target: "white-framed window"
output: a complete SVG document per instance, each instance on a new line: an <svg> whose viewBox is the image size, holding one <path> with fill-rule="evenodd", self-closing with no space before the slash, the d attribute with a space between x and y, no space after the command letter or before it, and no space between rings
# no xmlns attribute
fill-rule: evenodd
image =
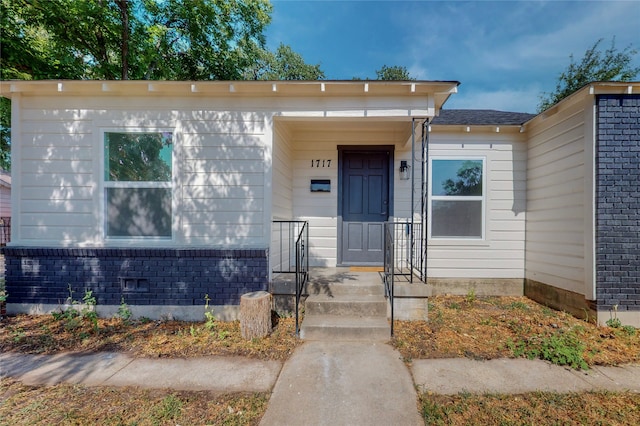
<svg viewBox="0 0 640 426"><path fill-rule="evenodd" d="M125 239L156 238L170 239L172 235L172 221L173 133L169 131L107 131L103 132L104 150L104 226L106 238Z"/></svg>
<svg viewBox="0 0 640 426"><path fill-rule="evenodd" d="M485 236L485 200L486 196L485 173L486 158L480 157L434 157L430 159L429 201L430 225L429 234L432 239L469 239L482 240Z"/></svg>

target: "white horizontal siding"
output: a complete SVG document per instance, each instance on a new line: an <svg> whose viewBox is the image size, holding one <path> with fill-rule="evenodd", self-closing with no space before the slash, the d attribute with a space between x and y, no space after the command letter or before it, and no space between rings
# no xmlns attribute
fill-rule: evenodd
<svg viewBox="0 0 640 426"><path fill-rule="evenodd" d="M485 201L485 240L451 240L432 239L428 240L427 271L428 277L441 278L524 278L524 262L527 173L526 144L521 134L500 134L477 132L464 133L442 132L435 131L430 134L429 156L434 157L450 157L455 158L482 157L486 158L485 169L486 174Z"/></svg>
<svg viewBox="0 0 640 426"><path fill-rule="evenodd" d="M0 186L0 217L11 217L11 191L8 187Z"/></svg>
<svg viewBox="0 0 640 426"><path fill-rule="evenodd" d="M242 246L266 245L268 225L264 223L265 196L264 187L266 172L265 158L266 140L265 130L248 116L245 124L238 116L237 120L225 119L218 120L209 118L197 122L181 121L179 126L182 145L179 152L180 176L183 189L180 200L181 232L185 244L200 244ZM201 184L204 178L208 184ZM179 116L189 116L184 112Z"/></svg>
<svg viewBox="0 0 640 426"><path fill-rule="evenodd" d="M236 247L267 247L265 221L265 181L267 167L264 162L269 143L268 113L242 110L241 103L235 102L236 110L228 111L219 101L209 102L205 99L147 98L105 97L87 98L58 96L57 97L21 97L19 162L16 169L20 171L18 181L20 221L17 244L48 244L109 245L100 233L103 221L102 159L104 131L149 130L171 130L174 134L174 244Z"/></svg>
<svg viewBox="0 0 640 426"><path fill-rule="evenodd" d="M338 261L337 254L338 234L337 230L338 202L338 156L336 134L327 131L294 134L292 170L293 184L292 189L294 218L309 221L309 253L311 266L335 266ZM310 179L329 179L331 183L331 192L327 193L317 192L313 194L310 190ZM311 167L312 160L325 160L325 167ZM359 137L354 140L349 139L349 144L360 142ZM350 139L355 134L348 134Z"/></svg>
<svg viewBox="0 0 640 426"><path fill-rule="evenodd" d="M585 265L584 253L585 205L585 113L581 105L575 105L552 116L528 130L530 137L528 148L527 236L525 273L527 278L570 291L584 293Z"/></svg>

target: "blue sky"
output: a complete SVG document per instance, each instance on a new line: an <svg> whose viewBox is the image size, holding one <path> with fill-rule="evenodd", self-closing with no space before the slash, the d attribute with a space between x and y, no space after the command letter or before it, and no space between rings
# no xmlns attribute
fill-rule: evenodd
<svg viewBox="0 0 640 426"><path fill-rule="evenodd" d="M459 93L452 96L446 104L446 108L485 108L524 112L535 112L541 92L553 91L558 76L569 63L569 54L578 59L599 39L603 37L602 48L609 48L612 37L616 36L616 46L620 51L630 44L640 50L640 0L614 1L391 1L272 0L273 8L272 21L266 33L268 46L273 49L283 42L302 55L307 63L320 64L328 79L375 78L375 71L385 65L405 66L413 77L422 80L456 80L461 82ZM640 65L640 55L636 55L635 66Z"/></svg>

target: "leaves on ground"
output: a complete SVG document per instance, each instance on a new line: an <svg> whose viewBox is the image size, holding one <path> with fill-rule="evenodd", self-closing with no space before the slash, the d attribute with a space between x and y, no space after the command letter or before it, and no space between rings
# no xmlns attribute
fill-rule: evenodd
<svg viewBox="0 0 640 426"><path fill-rule="evenodd" d="M629 333L629 329L600 326L578 319L564 312L559 312L541 305L525 297L494 297L480 298L465 296L438 295L429 299L429 321L411 322L395 321L392 343L401 353L406 360L429 358L462 357L477 359L490 359L504 357L526 356L538 352L551 358L559 354L550 353L554 344L562 350L569 349L572 341L580 344L583 361L589 365L615 365L640 362L640 332Z"/></svg>
<svg viewBox="0 0 640 426"><path fill-rule="evenodd" d="M519 395L477 394L461 393L453 396L424 393L420 396L421 413L426 425L599 425L640 425L640 394L635 393L589 392L561 394L548 392L535 392Z"/></svg>
<svg viewBox="0 0 640 426"><path fill-rule="evenodd" d="M391 342L407 361L422 358L465 357L480 359L521 356L553 351L554 345L560 348L560 355L566 355L566 349L580 348L583 360L590 365L615 365L640 361L640 331L627 327L601 327L540 305L524 297L506 297L436 296L429 299L429 321L395 321L395 336ZM286 360L300 342L295 336L295 321L291 318L275 318L273 333L262 339L243 340L239 323L210 320L198 322L98 319L97 325L88 319L72 317L55 320L52 315L17 315L0 320L0 351L52 354L64 351L117 351L143 357L191 357L217 355L230 356L238 355L264 359ZM8 378L0 379L0 425L63 424L208 424L257 425L268 404L268 394L246 394L218 395L208 392L180 392L168 390L97 388L69 385L46 387L30 387ZM426 393L420 395L420 408L426 424L620 424L640 424L640 394L593 392L563 394L538 392L519 395L473 395L464 393L448 396Z"/></svg>
<svg viewBox="0 0 640 426"><path fill-rule="evenodd" d="M151 390L135 388L91 387L64 384L48 387L33 387L22 384L12 379L0 379L0 425L171 425L197 425L201 424L232 425L257 425L267 407L269 395L264 393L250 393L218 394L203 391L195 392L164 390Z"/></svg>
<svg viewBox="0 0 640 426"><path fill-rule="evenodd" d="M295 320L291 318L278 318L271 334L261 339L246 340L241 337L239 321L228 322L218 321L214 323L207 322L157 321L146 320L130 322L115 318L107 319L98 319L97 329L91 322L75 319L71 321L57 320L51 315L32 316L28 315L8 316L0 322L0 350L39 354L51 354L64 351L83 352L105 351L124 352L140 357L193 357L217 355L224 356L244 356L262 359L283 360L289 357L293 350L300 342L295 335Z"/></svg>

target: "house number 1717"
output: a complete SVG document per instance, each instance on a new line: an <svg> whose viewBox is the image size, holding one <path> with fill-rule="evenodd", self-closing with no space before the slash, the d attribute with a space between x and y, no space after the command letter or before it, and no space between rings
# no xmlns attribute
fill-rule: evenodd
<svg viewBox="0 0 640 426"><path fill-rule="evenodd" d="M314 161L312 158L311 163L311 167L314 168L329 168L331 164L331 159L325 160L315 159Z"/></svg>

